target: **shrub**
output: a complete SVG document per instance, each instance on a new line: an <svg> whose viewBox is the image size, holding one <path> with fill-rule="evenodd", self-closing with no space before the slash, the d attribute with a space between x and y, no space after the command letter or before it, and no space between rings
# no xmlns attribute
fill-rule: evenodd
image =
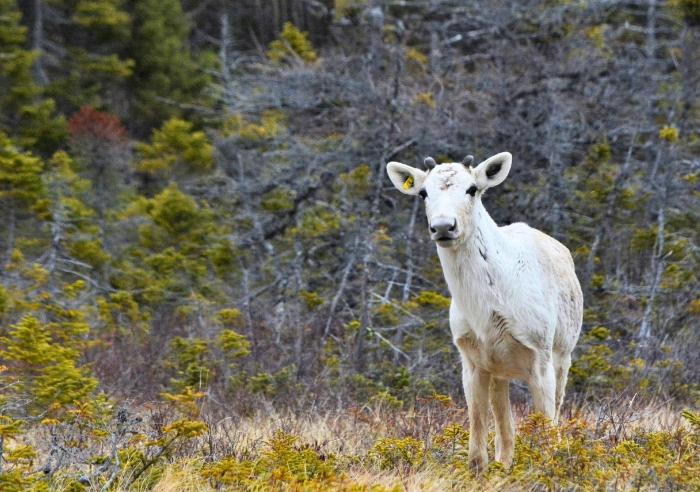
<svg viewBox="0 0 700 492"><path fill-rule="evenodd" d="M286 22L280 35L279 39L271 42L267 54L268 58L275 63L279 63L295 59L299 59L306 63L311 63L317 60L318 56L314 50L309 40L307 35L298 29L290 22Z"/></svg>
<svg viewBox="0 0 700 492"><path fill-rule="evenodd" d="M425 457L425 448L424 443L411 437L406 437L401 439L393 438L383 438L378 440L373 446L368 454L369 460L381 469L408 468L419 466L423 461Z"/></svg>

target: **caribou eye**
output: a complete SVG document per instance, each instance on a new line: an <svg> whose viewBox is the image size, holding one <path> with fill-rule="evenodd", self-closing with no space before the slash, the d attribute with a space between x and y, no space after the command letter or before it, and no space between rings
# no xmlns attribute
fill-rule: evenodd
<svg viewBox="0 0 700 492"><path fill-rule="evenodd" d="M476 193L477 191L477 187L474 185L472 185L465 193L473 197Z"/></svg>
<svg viewBox="0 0 700 492"><path fill-rule="evenodd" d="M425 189L421 189L419 192L419 195L425 200L427 197L427 191Z"/></svg>

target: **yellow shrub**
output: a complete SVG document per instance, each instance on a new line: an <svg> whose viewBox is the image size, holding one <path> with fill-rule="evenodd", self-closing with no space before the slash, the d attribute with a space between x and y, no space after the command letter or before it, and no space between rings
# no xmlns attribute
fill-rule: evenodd
<svg viewBox="0 0 700 492"><path fill-rule="evenodd" d="M279 111L270 110L262 113L259 123L248 122L241 114L235 114L231 116L224 122L222 131L225 136L234 136L246 141L255 142L259 142L271 139L279 135L283 131L285 118L283 113Z"/></svg>
<svg viewBox="0 0 700 492"><path fill-rule="evenodd" d="M378 440L373 446L368 454L369 459L381 469L404 468L409 468L417 466L424 460L425 454L425 448L423 442L411 437L407 437L402 439L390 438L383 438Z"/></svg>
<svg viewBox="0 0 700 492"><path fill-rule="evenodd" d="M670 126L663 126L659 131L659 137L664 140L668 142L672 143L677 141L679 137L679 132L677 128Z"/></svg>
<svg viewBox="0 0 700 492"><path fill-rule="evenodd" d="M422 92L417 94L415 98L415 103L422 104L432 109L436 108L436 105L433 94L430 92Z"/></svg>
<svg viewBox="0 0 700 492"><path fill-rule="evenodd" d="M280 63L292 59L297 58L307 63L311 63L317 60L318 56L314 50L308 38L307 34L301 31L290 22L286 22L283 27L283 30L278 39L270 43L267 55L270 60L276 63Z"/></svg>

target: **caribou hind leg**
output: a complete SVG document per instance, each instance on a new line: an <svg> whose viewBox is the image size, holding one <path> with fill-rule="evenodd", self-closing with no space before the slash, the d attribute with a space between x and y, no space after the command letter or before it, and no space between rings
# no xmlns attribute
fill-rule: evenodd
<svg viewBox="0 0 700 492"><path fill-rule="evenodd" d="M556 417L556 382L555 371L551 353L547 354L540 352L536 352L534 361L528 383L532 397L534 410L536 412L542 413L553 422Z"/></svg>
<svg viewBox="0 0 700 492"><path fill-rule="evenodd" d="M554 360L556 383L556 389L555 404L556 404L555 419L557 422L560 416L561 408L564 399L567 381L569 369L571 365L571 354L563 355L554 353Z"/></svg>

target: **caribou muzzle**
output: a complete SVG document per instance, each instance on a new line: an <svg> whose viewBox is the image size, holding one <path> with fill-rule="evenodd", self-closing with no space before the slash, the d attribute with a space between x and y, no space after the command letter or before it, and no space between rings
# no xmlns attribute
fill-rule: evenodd
<svg viewBox="0 0 700 492"><path fill-rule="evenodd" d="M440 246L449 246L453 244L458 237L457 222L455 218L443 217L437 217L430 221L430 227L431 239L436 242Z"/></svg>

